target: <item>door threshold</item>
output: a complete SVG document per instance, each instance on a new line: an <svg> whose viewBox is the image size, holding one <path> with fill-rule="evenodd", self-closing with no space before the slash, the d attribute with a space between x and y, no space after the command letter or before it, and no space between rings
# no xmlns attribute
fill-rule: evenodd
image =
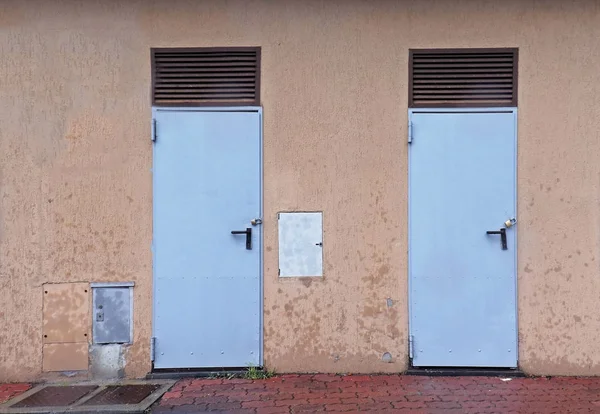
<svg viewBox="0 0 600 414"><path fill-rule="evenodd" d="M519 369L507 368L499 368L487 367L483 368L463 367L410 367L405 373L405 375L426 376L480 376L503 377L509 377L513 378L522 377L526 377L525 373Z"/></svg>
<svg viewBox="0 0 600 414"><path fill-rule="evenodd" d="M245 376L249 368L236 367L231 368L193 368L171 369L156 369L146 375L146 379L171 379L194 378L237 378Z"/></svg>

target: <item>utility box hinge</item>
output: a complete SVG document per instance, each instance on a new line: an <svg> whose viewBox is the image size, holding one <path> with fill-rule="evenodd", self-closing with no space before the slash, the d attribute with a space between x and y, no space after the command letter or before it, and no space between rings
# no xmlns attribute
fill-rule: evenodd
<svg viewBox="0 0 600 414"><path fill-rule="evenodd" d="M155 360L156 341L156 339L155 337L151 337L150 346L150 352L151 362L154 362Z"/></svg>
<svg viewBox="0 0 600 414"><path fill-rule="evenodd" d="M409 335L409 358L412 359L414 358L414 337L413 335Z"/></svg>
<svg viewBox="0 0 600 414"><path fill-rule="evenodd" d="M408 143L412 143L413 135L413 127L412 122L409 122L408 125Z"/></svg>
<svg viewBox="0 0 600 414"><path fill-rule="evenodd" d="M152 122L152 131L151 138L152 142L155 142L157 138L157 123L156 119L153 119Z"/></svg>

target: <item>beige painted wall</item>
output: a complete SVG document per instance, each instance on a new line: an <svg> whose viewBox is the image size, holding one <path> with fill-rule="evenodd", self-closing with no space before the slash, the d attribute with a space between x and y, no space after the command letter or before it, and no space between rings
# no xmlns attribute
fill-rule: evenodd
<svg viewBox="0 0 600 414"><path fill-rule="evenodd" d="M149 339L151 331L151 237L150 46L262 46L262 101L264 109L265 301L265 364L279 371L403 371L407 365L407 144L407 60L409 47L520 47L519 134L519 330L521 367L533 374L600 374L599 250L600 242L600 7L598 1L471 1L467 0L359 1L190 0L120 1L0 0L0 381L37 379L42 371L42 284L52 282L135 281L134 343L127 355L127 375L140 377L149 370ZM277 280L276 212L296 209L325 211L325 276L323 280ZM386 350L394 356L394 364L380 362ZM386 308L386 297L395 300L392 308Z"/></svg>

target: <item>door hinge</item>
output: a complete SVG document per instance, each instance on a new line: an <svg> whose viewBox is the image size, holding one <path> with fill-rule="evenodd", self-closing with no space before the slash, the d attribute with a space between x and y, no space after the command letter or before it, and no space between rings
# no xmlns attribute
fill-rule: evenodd
<svg viewBox="0 0 600 414"><path fill-rule="evenodd" d="M155 142L157 138L157 122L155 118L153 118L152 121L152 129L151 138L152 142Z"/></svg>
<svg viewBox="0 0 600 414"><path fill-rule="evenodd" d="M154 362L155 360L156 343L156 339L155 337L151 337L150 346L150 352L151 362Z"/></svg>
<svg viewBox="0 0 600 414"><path fill-rule="evenodd" d="M412 360L414 357L414 337L413 335L409 335L409 358Z"/></svg>
<svg viewBox="0 0 600 414"><path fill-rule="evenodd" d="M408 125L408 142L409 144L412 143L413 135L413 127L412 122L409 122Z"/></svg>

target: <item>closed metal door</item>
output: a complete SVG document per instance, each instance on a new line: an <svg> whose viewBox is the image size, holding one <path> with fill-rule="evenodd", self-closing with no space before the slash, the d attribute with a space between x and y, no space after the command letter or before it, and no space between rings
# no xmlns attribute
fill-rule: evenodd
<svg viewBox="0 0 600 414"><path fill-rule="evenodd" d="M409 241L410 326L412 362L414 366L453 367L517 367L516 274L516 222L510 220L516 218L516 109L464 110L413 110L409 113L412 130L412 140L409 151L409 214L410 218Z"/></svg>
<svg viewBox="0 0 600 414"><path fill-rule="evenodd" d="M239 367L262 365L261 311L261 255L262 237L260 224L250 222L261 217L261 114L258 109L241 111L213 110L155 110L154 179L154 368Z"/></svg>

